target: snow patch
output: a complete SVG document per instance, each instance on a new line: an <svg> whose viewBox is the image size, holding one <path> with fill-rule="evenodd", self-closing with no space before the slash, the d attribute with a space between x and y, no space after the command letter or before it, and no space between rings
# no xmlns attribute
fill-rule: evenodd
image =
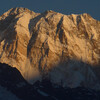
<svg viewBox="0 0 100 100"><path fill-rule="evenodd" d="M8 91L3 87L0 86L0 100L21 100L18 98L13 94L9 91Z"/></svg>

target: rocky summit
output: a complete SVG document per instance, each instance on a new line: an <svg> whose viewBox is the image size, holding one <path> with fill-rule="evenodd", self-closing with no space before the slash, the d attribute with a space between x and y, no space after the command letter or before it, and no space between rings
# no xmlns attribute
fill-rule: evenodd
<svg viewBox="0 0 100 100"><path fill-rule="evenodd" d="M90 88L95 89L100 89L100 72L99 74L100 68L100 21L93 19L90 15L86 13L82 14L78 14L66 15L49 10L42 13L36 13L25 8L13 8L9 10L2 15L0 17L0 61L1 63L5 63L13 67L16 67L27 81L33 83L37 80L48 79L55 84L59 84L63 86L63 87L67 87L67 86L72 88L81 86Z"/></svg>

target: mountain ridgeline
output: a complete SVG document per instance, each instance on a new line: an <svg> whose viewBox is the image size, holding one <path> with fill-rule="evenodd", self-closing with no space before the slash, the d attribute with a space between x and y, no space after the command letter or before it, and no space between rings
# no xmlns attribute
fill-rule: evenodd
<svg viewBox="0 0 100 100"><path fill-rule="evenodd" d="M42 13L36 13L25 8L12 8L0 16L0 61L1 63L5 63L13 67L15 67L19 70L22 75L28 82L33 83L37 81L37 80L48 79L53 83L63 85L61 86L66 87L68 86L72 88L80 86L96 89L100 89L100 72L99 74L100 68L100 21L98 21L94 19L88 14L84 13L85 14L78 14L66 15L49 10Z"/></svg>

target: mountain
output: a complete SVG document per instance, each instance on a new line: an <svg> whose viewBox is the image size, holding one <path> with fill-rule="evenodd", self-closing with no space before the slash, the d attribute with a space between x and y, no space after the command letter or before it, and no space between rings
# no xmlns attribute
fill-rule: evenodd
<svg viewBox="0 0 100 100"><path fill-rule="evenodd" d="M39 81L36 82L32 85L25 81L23 77L22 77L20 73L16 68L12 68L12 67L6 64L1 64L0 62L0 100L64 100L62 99L67 100L67 99L70 100L87 100L85 99L92 100L100 100L100 91L97 91L90 89L82 87L72 88L67 88L69 87L63 88L61 85L53 84L49 81L51 80L42 80L41 82Z"/></svg>
<svg viewBox="0 0 100 100"><path fill-rule="evenodd" d="M0 17L0 61L1 63L5 63L13 67L15 67L19 70L22 75L28 82L33 83L37 81L37 80L48 79L53 83L61 85L64 87L70 86L68 87L74 88L80 86L96 89L100 89L100 76L99 72L100 68L100 21L93 19L90 15L85 13L76 15L74 14L70 15L66 15L49 10L42 13L36 13L25 8L24 8L18 7L20 8L13 8L9 10L2 15Z"/></svg>
<svg viewBox="0 0 100 100"><path fill-rule="evenodd" d="M8 91L3 87L0 86L0 99L3 100L21 100L19 99L15 96L15 95Z"/></svg>

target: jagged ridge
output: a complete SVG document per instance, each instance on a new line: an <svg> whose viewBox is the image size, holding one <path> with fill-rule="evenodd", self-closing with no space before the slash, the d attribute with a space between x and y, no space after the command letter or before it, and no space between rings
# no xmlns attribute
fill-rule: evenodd
<svg viewBox="0 0 100 100"><path fill-rule="evenodd" d="M67 79L70 79L72 83L68 86L75 87L78 85L81 85L82 82L85 87L86 82L87 76L90 81L92 79L89 86L93 88L95 84L96 88L98 83L99 74L95 75L95 73L99 70L95 70L100 67L92 67L94 66L100 66L100 29L99 31L100 26L100 22L94 19L88 14L84 13L85 14L73 15L75 14L70 15L66 15L52 11L46 11L43 13L36 13L25 8L12 8L1 16L0 19L0 62L9 64L10 65L17 68L22 74L24 78L30 81L31 80L40 79L45 76L51 78L52 81L54 81L53 77L50 76L54 75L56 79L58 71L61 78L58 78L55 82L59 84L60 84L62 80L65 87L67 85L71 82ZM73 76L72 74L68 75L70 72L67 71L71 71L78 77L80 73L84 78L82 80L79 79L73 80ZM86 71L88 66L85 64L89 64L90 68L87 72L89 76L85 75L84 71ZM70 60L73 64L73 61L76 62L73 66L69 63L68 63ZM77 63L80 64L80 62L85 63L81 66L77 66ZM78 74L76 74L76 72L73 68L77 69ZM93 73L91 67L95 68ZM95 83L93 81L96 80L97 82ZM64 63L64 67L61 67ZM83 71L81 71L82 67ZM60 68L59 67L60 64Z"/></svg>

